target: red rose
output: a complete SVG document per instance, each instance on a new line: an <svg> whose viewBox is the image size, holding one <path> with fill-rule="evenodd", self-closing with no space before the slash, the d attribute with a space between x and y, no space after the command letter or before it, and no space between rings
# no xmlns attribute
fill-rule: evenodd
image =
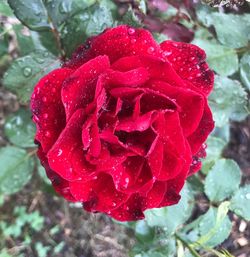
<svg viewBox="0 0 250 257"><path fill-rule="evenodd" d="M62 68L53 71L41 79L35 88L31 100L31 108L37 128L35 139L39 146L38 155L56 191L70 201L82 202L85 210L93 212L103 212L120 221L128 221L142 219L144 210L176 204L180 198L179 193L188 175L200 168L199 158L204 154L204 142L214 126L212 115L207 102L207 97L213 86L213 74L205 61L205 52L198 47L190 44L166 41L158 45L149 32L143 29L136 29L125 25L106 30L101 34L90 39L76 50L71 59L65 63Z"/></svg>

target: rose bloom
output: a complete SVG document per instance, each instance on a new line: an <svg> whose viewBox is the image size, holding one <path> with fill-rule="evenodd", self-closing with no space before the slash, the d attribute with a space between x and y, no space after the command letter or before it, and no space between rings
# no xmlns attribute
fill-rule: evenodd
<svg viewBox="0 0 250 257"><path fill-rule="evenodd" d="M195 45L184 43L168 41L158 44L147 30L122 25L115 28L111 28L88 40L73 53L72 58L65 62L61 68L52 71L38 82L31 97L31 108L37 129L35 141L39 145L38 155L56 191L65 198L70 201L83 203L83 208L88 211L105 213L120 221L130 221L144 218L143 210L176 204L180 198L179 193L187 177L201 168L200 158L205 156L204 142L214 126L211 112L208 106L207 98L213 86L214 77L205 60L205 52Z"/></svg>

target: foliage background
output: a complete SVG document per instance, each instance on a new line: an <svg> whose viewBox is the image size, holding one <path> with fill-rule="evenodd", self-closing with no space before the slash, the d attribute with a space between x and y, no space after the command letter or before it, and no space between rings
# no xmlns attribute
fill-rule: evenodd
<svg viewBox="0 0 250 257"><path fill-rule="evenodd" d="M19 256L116 256L157 257L170 256L184 257L197 256L232 256L245 257L250 256L250 247L247 241L250 237L250 226L247 222L250 218L250 121L247 117L249 112L250 66L250 4L246 1L191 1L138 0L134 1L55 0L1 0L0 7L0 130L0 257ZM29 99L34 85L42 76L60 65L60 61L68 58L74 49L88 37L102 32L105 28L115 26L122 23L148 28L153 34L158 42L168 39L195 43L206 50L208 62L216 74L215 88L209 99L217 127L207 141L207 157L203 162L203 168L199 173L189 179L182 192L182 199L178 205L146 212L146 220L137 222L120 224L101 214L91 214L83 212L80 204L70 204L55 195L46 176L35 155L36 150L33 140L35 130L30 118Z"/></svg>

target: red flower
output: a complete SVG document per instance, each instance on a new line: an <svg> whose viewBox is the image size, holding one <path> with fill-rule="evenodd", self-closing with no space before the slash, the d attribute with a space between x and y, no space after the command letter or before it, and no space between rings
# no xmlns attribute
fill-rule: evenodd
<svg viewBox="0 0 250 257"><path fill-rule="evenodd" d="M158 45L148 31L125 26L105 30L102 34L90 39L76 50L71 59L65 63L62 68L52 71L38 82L31 98L31 108L37 128L35 139L39 146L38 155L56 191L70 201L82 201L85 210L93 212L103 212L120 221L127 221L143 219L143 210L176 204L180 198L179 193L188 175L201 167L199 159L204 151L203 144L214 125L211 112L208 106L207 97L213 86L213 74L205 61L205 54L203 50L191 44L166 41Z"/></svg>

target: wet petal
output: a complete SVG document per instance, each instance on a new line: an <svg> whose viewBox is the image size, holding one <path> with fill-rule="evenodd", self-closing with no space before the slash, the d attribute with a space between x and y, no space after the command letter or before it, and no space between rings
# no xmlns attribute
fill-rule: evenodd
<svg viewBox="0 0 250 257"><path fill-rule="evenodd" d="M164 196L167 189L167 182L156 181L153 186L151 190L148 192L147 196L143 198L142 203L142 210L145 210L151 208L155 208L159 206L159 205L162 201Z"/></svg>
<svg viewBox="0 0 250 257"><path fill-rule="evenodd" d="M129 57L124 57L118 60L114 63L113 63L111 67L116 70L123 71L127 71L141 67L143 67L147 69L149 73L150 78L152 79L156 79L164 81L174 86L181 87L186 87L184 82L183 81L173 68L171 64L166 60L152 56L127 56Z"/></svg>
<svg viewBox="0 0 250 257"><path fill-rule="evenodd" d="M194 155L198 152L202 145L206 140L208 136L212 131L214 127L214 123L211 111L207 103L205 103L205 106L203 115L199 125L195 132L192 134L187 138L190 146L192 150L193 155Z"/></svg>
<svg viewBox="0 0 250 257"><path fill-rule="evenodd" d="M126 87L137 87L142 85L149 79L149 75L147 69L143 67L141 67L129 71L123 72L118 71L110 70L106 73L106 87L109 88L125 86Z"/></svg>
<svg viewBox="0 0 250 257"><path fill-rule="evenodd" d="M111 216L116 219L120 221L134 221L139 220L144 218L144 215L142 211L142 199L138 194L134 194L130 196L130 197L126 202L116 209L108 213Z"/></svg>
<svg viewBox="0 0 250 257"><path fill-rule="evenodd" d="M126 201L128 197L127 195L116 190L111 176L105 173L100 173L93 179L87 182L76 181L74 182L70 182L70 190L75 199L84 203L84 209L88 211L97 211L104 212L109 211L118 207Z"/></svg>
<svg viewBox="0 0 250 257"><path fill-rule="evenodd" d="M98 76L109 68L109 60L107 56L98 56L97 58L93 59L88 62L84 64L72 74L71 74L63 84L62 91L62 99L65 109L67 120L68 121L69 119L76 110L80 108L85 108L90 103L94 100Z"/></svg>
<svg viewBox="0 0 250 257"><path fill-rule="evenodd" d="M160 45L162 50L164 51L163 54L168 61L170 61L176 71L180 77L187 81L191 83L197 91L201 92L207 96L213 88L214 78L214 74L209 68L205 61L206 55L204 51L197 46L190 44L179 42L175 42L166 40Z"/></svg>
<svg viewBox="0 0 250 257"><path fill-rule="evenodd" d="M39 141L42 146L44 152L47 153L54 143L65 126L65 113L63 105L61 99L61 89L63 81L72 73L72 70L64 68L62 69L58 69L51 72L40 80L35 87L34 91L31 97L31 109L33 116L33 120L37 126L37 130L35 138L36 141Z"/></svg>
<svg viewBox="0 0 250 257"><path fill-rule="evenodd" d="M62 177L67 180L77 180L83 178L88 178L91 174L92 170L90 165L86 161L84 157L85 154L82 145L81 140L82 125L86 119L86 115L81 108L74 113L64 129L56 142L47 154L50 167Z"/></svg>
<svg viewBox="0 0 250 257"><path fill-rule="evenodd" d="M132 28L126 25L122 25L114 28L107 29L101 34L91 38L85 44L80 46L73 54L71 59L65 63L64 67L76 68L80 67L84 63L100 55L107 55L112 63L122 57L126 56L142 54L143 55L150 55L159 56L160 47L159 46L152 36L151 33L144 29Z"/></svg>
<svg viewBox="0 0 250 257"><path fill-rule="evenodd" d="M41 162L46 171L46 173L48 177L51 181L54 188L56 192L62 196L67 200L73 202L77 201L73 196L70 191L69 184L69 182L61 177L55 172L50 168L46 155L43 151L41 147L39 147L37 154Z"/></svg>
<svg viewBox="0 0 250 257"><path fill-rule="evenodd" d="M181 126L185 135L188 136L193 133L198 126L202 117L204 108L204 100L205 102L204 96L196 92L189 89L180 88L174 87L168 84L161 81L152 81L147 84L147 88L148 87L165 94L171 99L176 102L179 107L179 115Z"/></svg>
<svg viewBox="0 0 250 257"><path fill-rule="evenodd" d="M164 196L162 201L159 205L158 207L163 207L175 204L180 200L180 196L179 193L183 186L188 175L189 168L192 161L191 155L191 151L188 144L186 146L186 150L183 165L184 163L184 165L180 173L174 178L167 181L167 189Z"/></svg>

